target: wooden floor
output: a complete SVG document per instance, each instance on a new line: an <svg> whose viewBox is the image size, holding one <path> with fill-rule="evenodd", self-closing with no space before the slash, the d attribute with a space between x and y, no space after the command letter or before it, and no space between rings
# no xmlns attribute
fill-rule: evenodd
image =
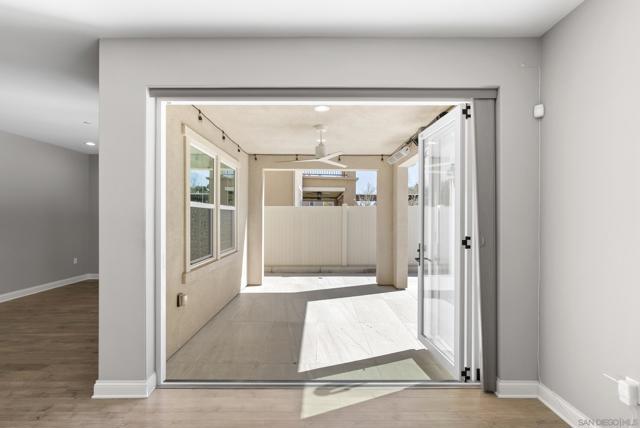
<svg viewBox="0 0 640 428"><path fill-rule="evenodd" d="M442 381L453 380L452 376L434 360L433 356L417 338L417 284L414 280L406 290L398 290L391 286L376 286L375 277L359 276L267 276L261 286L247 287L167 361L167 378L171 380L228 380L269 381L292 380L391 381Z"/></svg>
<svg viewBox="0 0 640 428"><path fill-rule="evenodd" d="M202 428L206 427L245 428L265 427L276 428L304 427L371 428L406 427L510 427L565 427L562 421L536 399L498 399L493 395L474 390L438 390L383 388L338 388L202 390L156 390L148 400L94 400L90 398L97 371L97 286L95 282L85 282L0 304L0 428L44 427L57 428L120 428L149 427Z"/></svg>

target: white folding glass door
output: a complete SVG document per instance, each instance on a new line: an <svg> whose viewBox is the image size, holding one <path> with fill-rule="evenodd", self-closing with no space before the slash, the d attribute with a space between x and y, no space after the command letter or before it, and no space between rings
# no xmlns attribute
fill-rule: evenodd
<svg viewBox="0 0 640 428"><path fill-rule="evenodd" d="M419 337L439 364L448 371L452 380L460 380L465 360L464 310L465 258L463 241L465 228L464 154L465 128L462 107L458 106L419 134L420 208L420 234L418 283L419 287Z"/></svg>

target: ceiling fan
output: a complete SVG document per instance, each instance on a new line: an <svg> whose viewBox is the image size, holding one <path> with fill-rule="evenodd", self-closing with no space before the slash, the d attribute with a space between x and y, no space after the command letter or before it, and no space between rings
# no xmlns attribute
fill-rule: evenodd
<svg viewBox="0 0 640 428"><path fill-rule="evenodd" d="M342 168L346 168L348 166L330 159L338 157L344 153L342 152L334 152L326 155L326 148L324 144L324 134L327 130L327 126L320 124L314 125L314 129L319 132L319 143L315 149L315 158L311 159L300 160L290 161L293 163L300 163L319 162L338 167Z"/></svg>

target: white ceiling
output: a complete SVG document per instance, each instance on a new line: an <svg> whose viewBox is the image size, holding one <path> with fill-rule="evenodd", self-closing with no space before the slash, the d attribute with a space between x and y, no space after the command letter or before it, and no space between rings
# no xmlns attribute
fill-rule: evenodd
<svg viewBox="0 0 640 428"><path fill-rule="evenodd" d="M389 1L357 0L232 0L185 0L177 1L153 0L0 0L0 129L44 141L88 152L98 151L84 146L85 141L97 139L98 49L97 39L104 37L173 37L190 36L213 37L226 36L249 37L253 36L330 37L344 36L481 37L513 37L540 36L583 1L581 0L404 0Z"/></svg>
<svg viewBox="0 0 640 428"><path fill-rule="evenodd" d="M390 154L420 128L427 125L441 112L447 110L448 106L362 106L331 106L331 111L320 113L315 111L313 106L275 106L198 106L201 110L249 153L278 154L313 154L320 136L313 126L321 123L327 127L323 138L326 148L327 154L339 151L349 154ZM193 109L194 118L198 113Z"/></svg>

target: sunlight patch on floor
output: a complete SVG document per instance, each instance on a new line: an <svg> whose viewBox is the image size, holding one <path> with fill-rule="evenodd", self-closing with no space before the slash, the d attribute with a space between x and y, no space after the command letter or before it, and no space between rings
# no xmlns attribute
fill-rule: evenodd
<svg viewBox="0 0 640 428"><path fill-rule="evenodd" d="M401 391L407 387L396 387L374 388L363 386L337 386L307 387L304 388L301 406L301 411L300 418L304 419L330 412L368 401L376 399L380 397Z"/></svg>
<svg viewBox="0 0 640 428"><path fill-rule="evenodd" d="M375 358L404 351L424 349L423 345L410 332L386 300L386 296L392 293L386 293L354 296L307 302L304 318L302 337L298 362L298 372L305 372L326 367L338 366L357 361L370 360L370 374L377 373Z"/></svg>

